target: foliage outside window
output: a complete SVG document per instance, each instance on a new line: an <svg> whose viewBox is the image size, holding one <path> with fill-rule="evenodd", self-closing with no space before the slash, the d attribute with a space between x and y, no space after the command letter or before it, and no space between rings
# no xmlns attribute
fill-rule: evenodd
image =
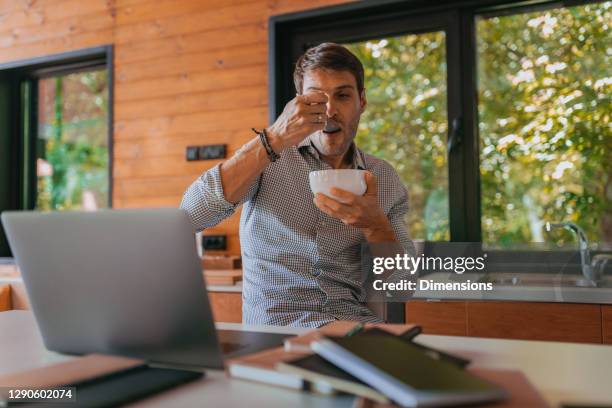
<svg viewBox="0 0 612 408"><path fill-rule="evenodd" d="M481 143L481 186L483 242L503 246L532 242L554 242L558 244L574 242L575 238L569 232L548 234L543 230L544 222L573 221L585 230L591 241L612 243L612 126L610 122L612 81L610 70L612 63L611 2L601 3L483 19L477 21L479 92L479 131Z"/></svg>
<svg viewBox="0 0 612 408"><path fill-rule="evenodd" d="M109 189L108 170L109 157L108 150L108 83L106 69L45 78L38 81L38 115L37 160L36 166L37 176L37 185L36 208L41 210L92 209L108 206L108 193Z"/></svg>
<svg viewBox="0 0 612 408"><path fill-rule="evenodd" d="M406 221L413 238L437 241L449 240L448 177L446 150L447 129L445 32L432 32L422 34L393 37L347 45L364 64L368 105L361 119L356 144L363 150L387 161L394 166L408 190L410 209Z"/></svg>
<svg viewBox="0 0 612 408"><path fill-rule="evenodd" d="M562 230L546 233L543 228L545 221L574 221L586 230L589 240L603 244L612 241L612 127L610 120L612 35L610 29L612 2L605 2L566 8L558 8L504 16L476 18L477 49L482 231L482 241L492 246L515 247L536 242L547 242L560 245L573 243L575 238ZM369 105L362 118L356 142L362 149L386 160L395 167L408 189L411 209L407 222L414 239L449 240L448 211L448 192L446 92L446 57L443 31L378 39L348 45L364 64Z"/></svg>

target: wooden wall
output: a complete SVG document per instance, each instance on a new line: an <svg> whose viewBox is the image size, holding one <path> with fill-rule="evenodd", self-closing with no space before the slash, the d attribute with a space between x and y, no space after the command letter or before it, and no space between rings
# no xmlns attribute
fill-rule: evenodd
<svg viewBox="0 0 612 408"><path fill-rule="evenodd" d="M267 25L269 16L340 3L347 0L0 0L0 63L36 57L101 45L115 44L114 151L114 206L118 208L178 206L184 190L198 175L217 162L185 162L185 147L192 144L227 143L230 155L252 136L251 127L261 127L267 124L267 82L268 47ZM228 253L239 254L237 214L209 232L229 235Z"/></svg>

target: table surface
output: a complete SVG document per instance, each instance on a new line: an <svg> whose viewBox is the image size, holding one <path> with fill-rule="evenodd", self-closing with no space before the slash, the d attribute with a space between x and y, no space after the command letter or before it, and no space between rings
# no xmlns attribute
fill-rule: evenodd
<svg viewBox="0 0 612 408"><path fill-rule="evenodd" d="M474 366L493 368L517 369L522 370L550 404L557 406L561 403L612 404L612 346L553 342L509 340L428 335L421 335L416 338L418 342L444 350L458 352L472 359ZM354 401L350 396L332 397L319 396L246 381L230 379L221 370L207 370L205 378L141 401L133 406L205 406L242 407L246 404L252 407L312 407L350 407ZM32 313L28 311L10 311L0 313L0 374L39 367L72 358L45 350ZM295 334L299 334L309 329L268 326L253 326L229 323L216 323L219 329L249 330Z"/></svg>

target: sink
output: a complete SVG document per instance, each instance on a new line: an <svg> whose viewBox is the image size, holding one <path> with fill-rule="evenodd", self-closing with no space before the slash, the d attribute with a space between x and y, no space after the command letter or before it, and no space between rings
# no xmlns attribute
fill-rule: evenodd
<svg viewBox="0 0 612 408"><path fill-rule="evenodd" d="M491 283L495 286L512 286L523 287L527 286L548 287L590 288L598 287L601 288L612 288L612 277L607 277L603 279L596 286L589 280L580 275L560 275L536 273L502 273L491 273L484 276L480 281Z"/></svg>

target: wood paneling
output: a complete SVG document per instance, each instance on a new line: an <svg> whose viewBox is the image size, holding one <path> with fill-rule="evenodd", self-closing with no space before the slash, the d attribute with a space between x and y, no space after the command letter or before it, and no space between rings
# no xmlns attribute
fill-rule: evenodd
<svg viewBox="0 0 612 408"><path fill-rule="evenodd" d="M519 339L542 340L576 342L602 343L601 305L557 303L515 302L487 302L471 301L467 303L468 327L468 336Z"/></svg>
<svg viewBox="0 0 612 408"><path fill-rule="evenodd" d="M115 44L121 44L144 40L155 37L169 37L210 31L251 24L261 23L267 16L267 10L261 7L260 1L252 1L239 4L227 4L221 7L168 17L159 17L152 21L145 21L133 24L123 24L123 18L119 17L115 38Z"/></svg>
<svg viewBox="0 0 612 408"><path fill-rule="evenodd" d="M235 68L254 65L267 65L267 44L251 44L249 45L225 48L217 50L184 54L171 58L164 57L148 59L146 64L138 63L123 63L116 67L116 83L119 84L174 75L180 75L194 71L205 72Z"/></svg>
<svg viewBox="0 0 612 408"><path fill-rule="evenodd" d="M94 47L106 44L112 44L114 29L111 27L103 30L74 34L67 36L52 38L29 44L4 48L0 47L0 62L14 61L32 58L38 56L60 53L73 50Z"/></svg>
<svg viewBox="0 0 612 408"><path fill-rule="evenodd" d="M119 104L126 101L139 100L166 96L227 90L239 90L244 87L265 85L267 81L267 68L265 64L234 68L222 69L215 72L206 71L200 72L195 71L190 73L131 82L126 83L115 90L115 101ZM199 112L208 112L205 108ZM240 107L238 99L236 104ZM121 115L119 108L117 113Z"/></svg>
<svg viewBox="0 0 612 408"><path fill-rule="evenodd" d="M227 292L209 292L208 294L214 316L215 322L228 322L241 323L242 319L242 300L241 293Z"/></svg>
<svg viewBox="0 0 612 408"><path fill-rule="evenodd" d="M267 107L258 107L254 108L240 109L216 112L210 112L158 117L147 119L140 119L120 121L115 122L115 139L154 137L163 138L173 136L177 134L201 132L205 140L205 132L217 132L226 130L231 132L244 129L251 129L246 126L260 126L266 123Z"/></svg>
<svg viewBox="0 0 612 408"><path fill-rule="evenodd" d="M406 322L420 325L423 329L423 332L427 334L452 335L458 335L465 336L467 333L467 325L466 302L462 301L415 301L406 302Z"/></svg>
<svg viewBox="0 0 612 408"><path fill-rule="evenodd" d="M265 108L267 104L267 92L258 85L247 86L240 88L187 93L128 101L121 104L121 108L116 115L116 120L124 120L155 117L163 115L177 115L201 112L204 108L207 112L223 111L259 107Z"/></svg>
<svg viewBox="0 0 612 408"><path fill-rule="evenodd" d="M179 5L176 0L116 0L117 16L117 21L118 25L131 24L141 22L154 21L158 19L189 14L206 10L213 10L228 6L241 4L253 0L181 0Z"/></svg>
<svg viewBox="0 0 612 408"><path fill-rule="evenodd" d="M167 57L171 58L188 53L220 50L231 47L261 44L267 42L267 29L261 24L251 24L224 29L220 29L170 37L165 37L129 42L116 47L116 62L120 64L139 61L147 61L154 58Z"/></svg>
<svg viewBox="0 0 612 408"><path fill-rule="evenodd" d="M216 131L218 132L208 132L204 135L198 132L180 134L165 138L135 138L116 140L114 147L114 156L116 160L116 164L123 160L138 159L153 159L159 157L185 155L185 150L186 146L207 143L214 144L229 143L228 148L228 156L253 137L253 132L249 129L240 129L232 132ZM210 162L191 162L193 172L200 172L200 166L211 167Z"/></svg>
<svg viewBox="0 0 612 408"><path fill-rule="evenodd" d="M48 0L26 1L12 1L8 0L0 3L0 36L5 31L12 31L19 32L28 28L41 28L46 31L51 35L53 35L52 31L47 27L55 23L64 23L64 26L70 26L65 22L74 21L74 17L81 17L96 14L106 14L110 16L114 14L113 2L106 0Z"/></svg>
<svg viewBox="0 0 612 408"><path fill-rule="evenodd" d="M601 305L602 329L602 339L604 344L612 344L612 305Z"/></svg>
<svg viewBox="0 0 612 408"><path fill-rule="evenodd" d="M55 38L59 38L89 32L95 32L113 27L113 16L106 10L100 12L73 17L49 23L45 25L32 25L14 28L6 31L4 25L0 25L0 47L15 47L38 42Z"/></svg>
<svg viewBox="0 0 612 408"><path fill-rule="evenodd" d="M185 189L194 179L218 162L185 162L185 147L189 145L226 143L230 154L252 137L251 128L267 125L268 19L272 15L343 3L347 0L50 0L24 1L0 0L0 63L37 57L101 45L114 44L114 185L113 198L115 207L161 207L178 205ZM237 215L209 231L228 235L228 254L239 254Z"/></svg>

